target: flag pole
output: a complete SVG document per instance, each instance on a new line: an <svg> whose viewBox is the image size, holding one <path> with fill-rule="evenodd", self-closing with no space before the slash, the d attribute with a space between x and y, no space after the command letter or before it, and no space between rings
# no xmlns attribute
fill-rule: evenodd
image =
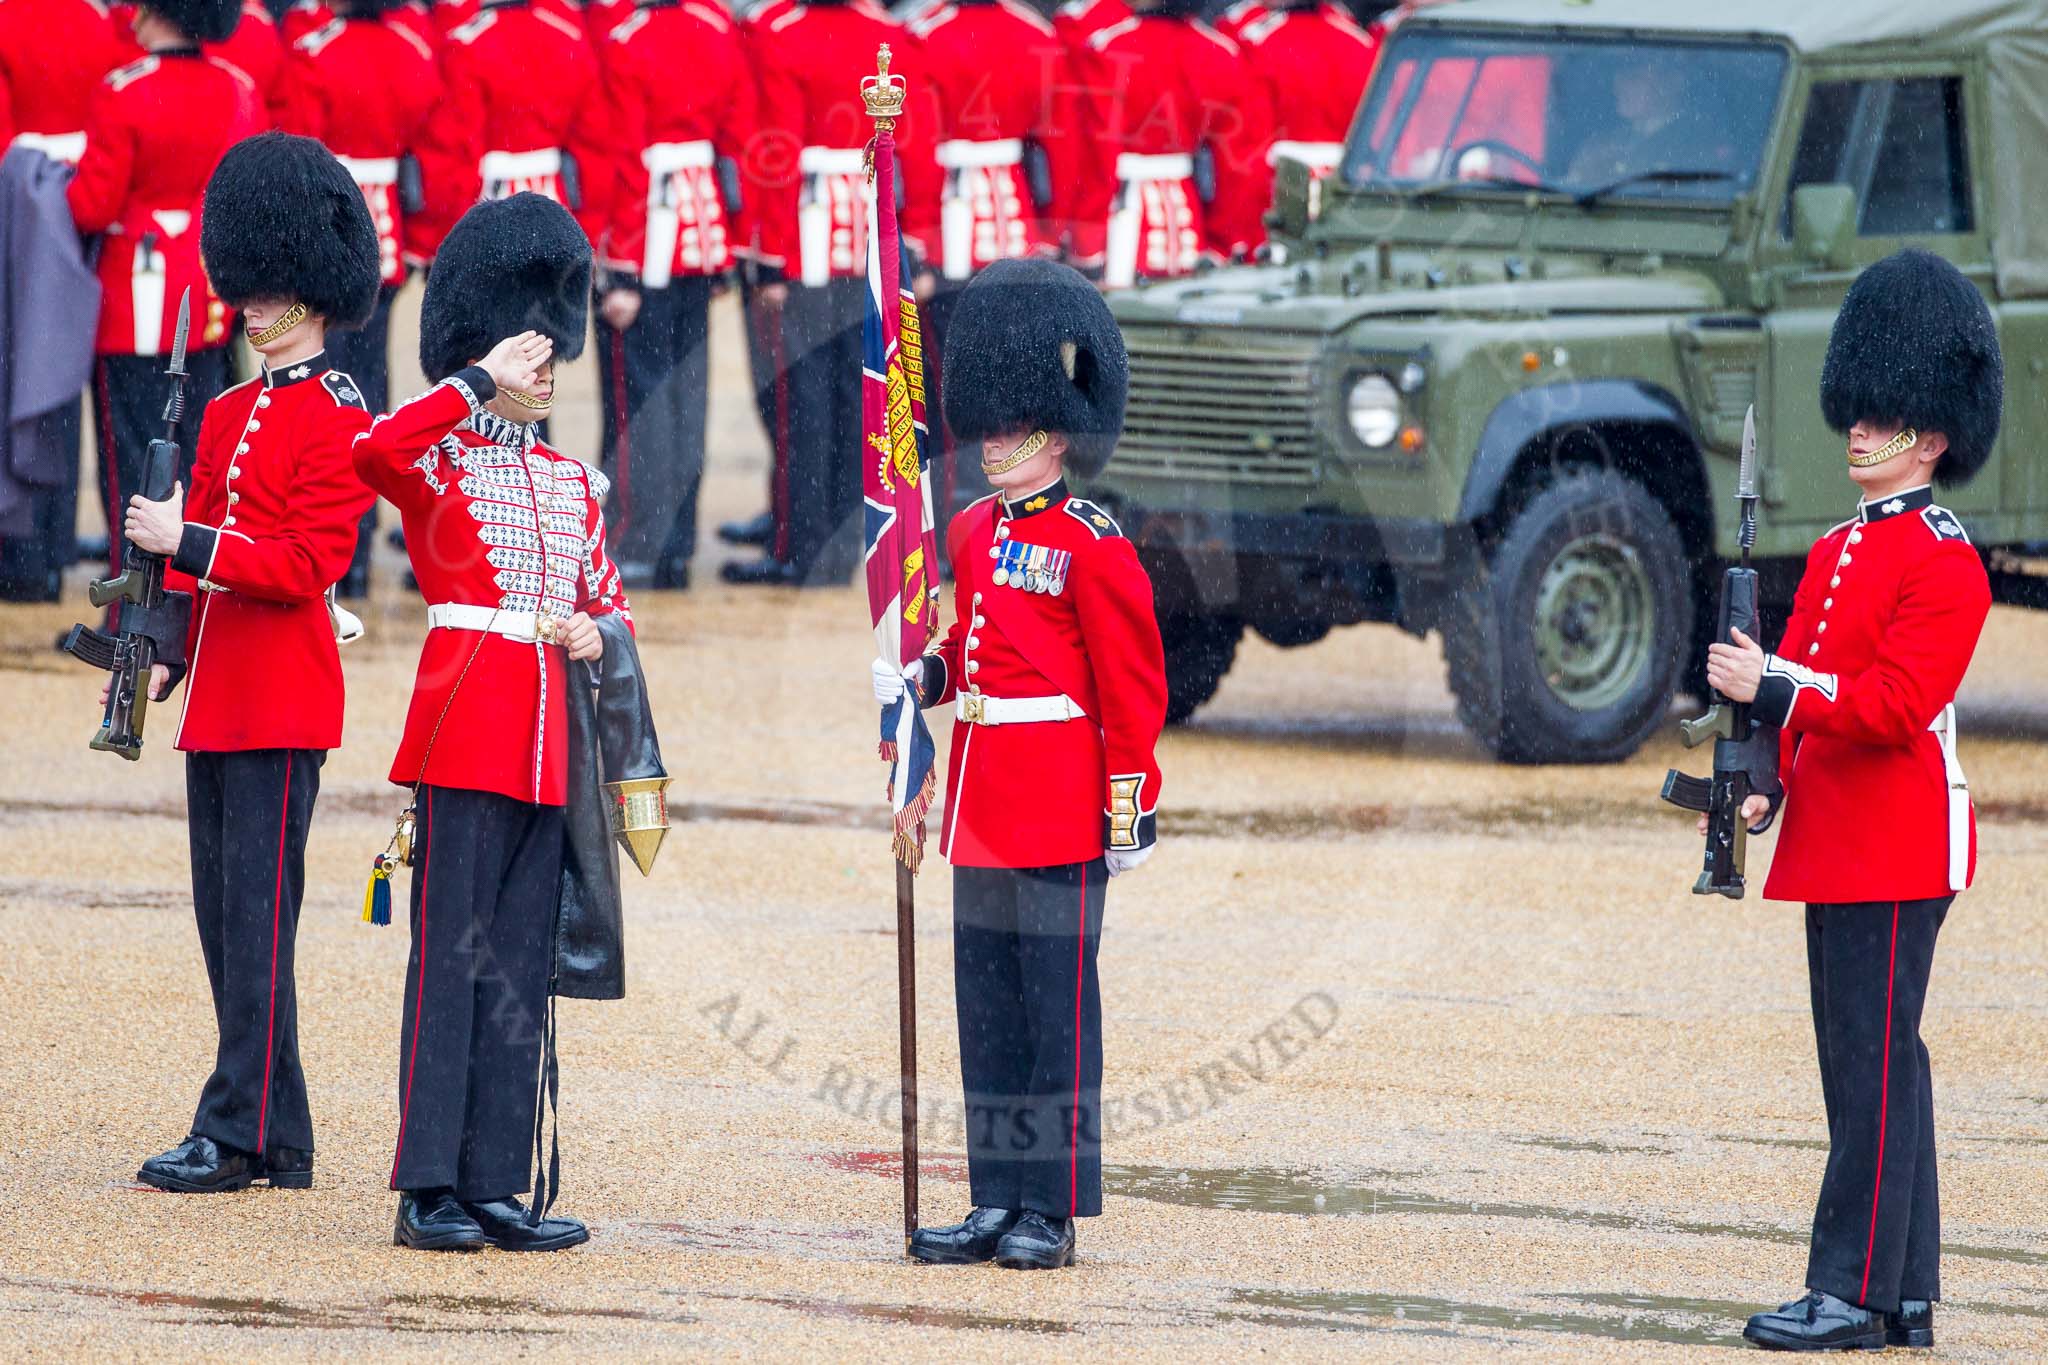
<svg viewBox="0 0 2048 1365"><path fill-rule="evenodd" d="M894 848L897 923L903 1220L906 1255L918 1224L919 1176L915 954L915 859ZM883 43L877 50L877 75L862 80L861 91L866 113L874 120L876 133L867 158L868 182L879 206L883 195L891 195L889 216L893 223L893 157L887 163L891 184L877 189L876 151L883 140L891 138L907 94L903 77L889 75L890 47ZM880 307L891 310L899 305L895 297L882 298ZM906 698L905 705L914 708L915 702Z"/></svg>

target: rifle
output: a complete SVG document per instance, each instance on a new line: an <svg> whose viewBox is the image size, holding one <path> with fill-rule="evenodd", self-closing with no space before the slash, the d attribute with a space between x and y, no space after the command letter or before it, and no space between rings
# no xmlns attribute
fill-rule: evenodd
<svg viewBox="0 0 2048 1365"><path fill-rule="evenodd" d="M1708 817L1704 868L1693 889L1695 895L1718 894L1733 899L1743 899L1747 829L1740 812L1749 795L1760 794L1772 798L1773 811L1754 832L1768 827L1783 789L1778 773L1779 729L1754 719L1749 704L1734 702L1716 693L1706 714L1679 724L1687 749L1715 739L1713 776L1700 779L1669 769L1661 791L1662 800ZM1763 635L1758 596L1758 579L1749 562L1757 530L1756 433L1754 406L1746 414L1736 494L1741 508L1740 562L1724 571L1716 621L1716 642L1731 642L1734 629L1759 642Z"/></svg>
<svg viewBox="0 0 2048 1365"><path fill-rule="evenodd" d="M85 663L112 673L102 725L90 744L91 749L114 752L131 761L139 760L152 665L163 662L175 671L183 668L192 604L191 593L164 590L166 558L141 549L131 541L125 544L121 575L89 584L88 597L95 608L117 603L111 635L82 624L74 625L64 642L64 649ZM149 442L140 492L145 499L159 502L171 496L181 464L176 430L184 411L190 288L182 295L168 373L172 391L165 410L166 437Z"/></svg>

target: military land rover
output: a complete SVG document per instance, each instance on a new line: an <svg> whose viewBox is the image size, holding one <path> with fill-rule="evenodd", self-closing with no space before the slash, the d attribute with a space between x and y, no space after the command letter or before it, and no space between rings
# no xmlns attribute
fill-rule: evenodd
<svg viewBox="0 0 2048 1365"><path fill-rule="evenodd" d="M1818 372L1833 317L1857 268L1911 243L1953 259L1991 298L2008 358L2007 416L1998 454L1970 486L1945 495L1986 555L2000 601L2048 606L2048 582L2025 572L2032 545L2048 535L2048 12L2048 0L1798 4L1777 0L1465 0L1421 8L1391 34L1335 174L1320 182L1283 160L1270 219L1271 261L1126 291L1114 300L1133 360L1127 436L1092 495L1115 507L1153 574L1168 654L1171 718L1183 719L1215 693L1247 628L1284 647L1313 642L1337 625L1375 621L1439 635L1461 719L1495 754L1510 761L1602 761L1629 755L1696 679L1719 561L1734 552L1736 459L1745 410L1755 403L1763 433L1761 566L1780 624L1806 547L1853 508L1818 402Z"/></svg>

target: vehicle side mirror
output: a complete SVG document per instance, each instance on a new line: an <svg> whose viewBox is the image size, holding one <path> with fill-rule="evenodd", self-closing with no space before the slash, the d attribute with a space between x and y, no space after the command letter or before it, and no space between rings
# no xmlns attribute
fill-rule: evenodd
<svg viewBox="0 0 2048 1365"><path fill-rule="evenodd" d="M1831 268L1842 268L1848 264L1849 250L1856 233L1857 204L1854 189L1848 185L1832 183L1814 183L1800 186L1793 192L1792 204L1794 250L1804 259Z"/></svg>

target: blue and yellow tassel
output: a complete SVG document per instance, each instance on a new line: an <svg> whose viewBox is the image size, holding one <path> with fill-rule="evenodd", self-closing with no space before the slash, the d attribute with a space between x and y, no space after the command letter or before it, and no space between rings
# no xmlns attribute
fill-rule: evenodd
<svg viewBox="0 0 2048 1365"><path fill-rule="evenodd" d="M373 859L373 867L366 890L362 915L362 922L382 926L391 922L391 893L390 882L395 866L395 859L381 853Z"/></svg>

